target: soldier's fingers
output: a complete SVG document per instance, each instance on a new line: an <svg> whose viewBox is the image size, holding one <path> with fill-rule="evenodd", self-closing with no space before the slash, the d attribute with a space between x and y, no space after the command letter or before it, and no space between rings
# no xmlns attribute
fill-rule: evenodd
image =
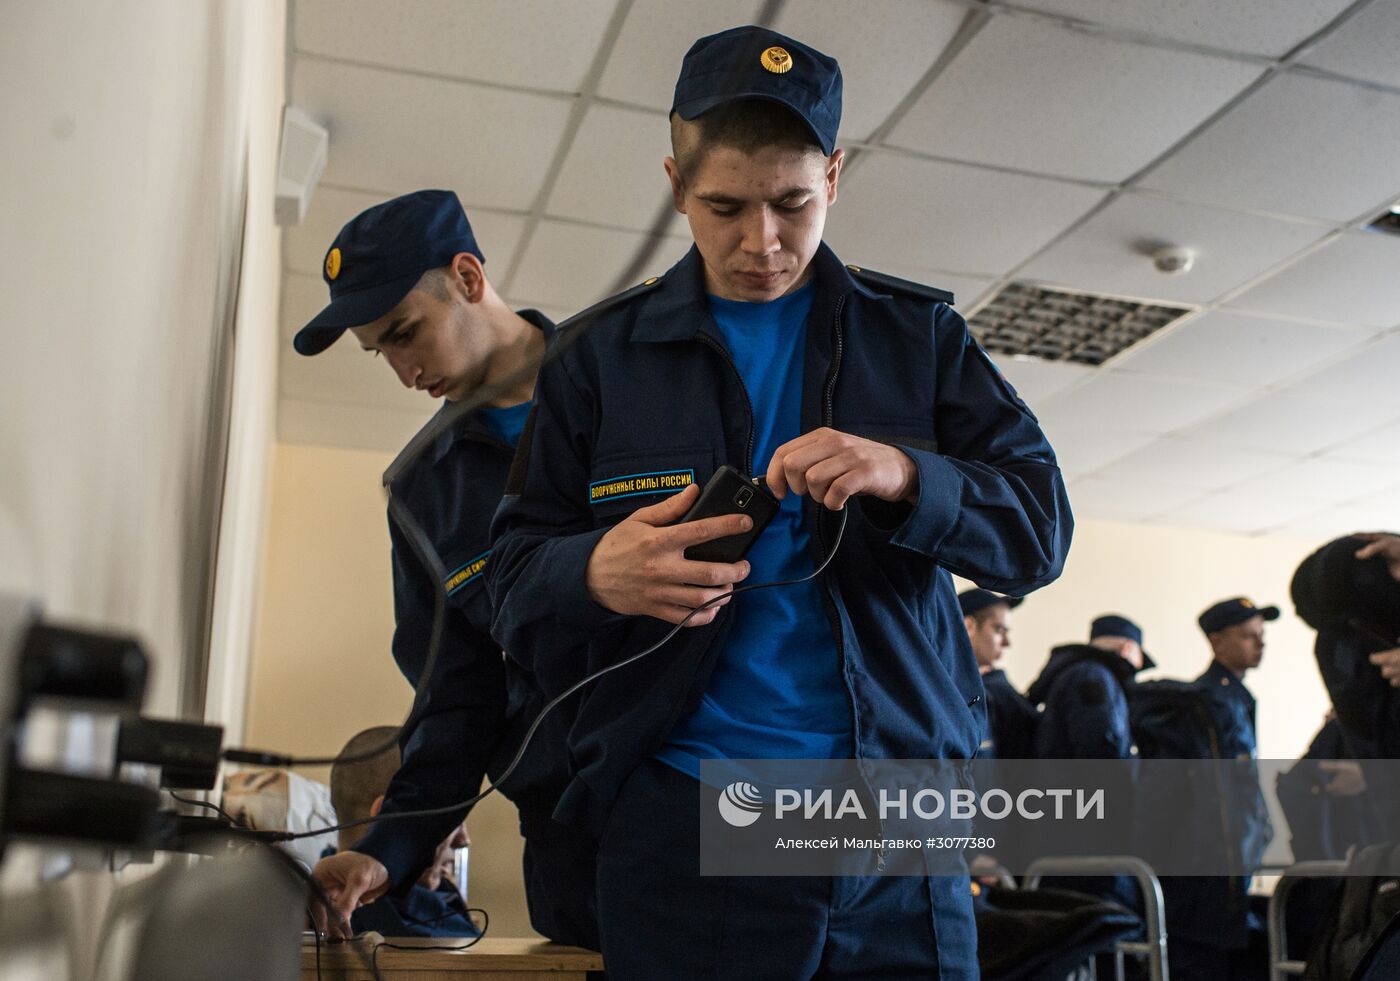
<svg viewBox="0 0 1400 981"><path fill-rule="evenodd" d="M667 549L676 548L680 549L745 532L752 526L752 519L745 515L720 515L673 526L664 530L660 540L664 542Z"/></svg>
<svg viewBox="0 0 1400 981"><path fill-rule="evenodd" d="M694 503L699 493L698 485L692 483L680 491L655 504L640 508L629 516L627 520L639 521L655 526L662 526L671 524L681 519Z"/></svg>
<svg viewBox="0 0 1400 981"><path fill-rule="evenodd" d="M716 587L743 581L750 574L750 566L748 562L724 563L688 560L682 559L675 567L674 581L696 585Z"/></svg>

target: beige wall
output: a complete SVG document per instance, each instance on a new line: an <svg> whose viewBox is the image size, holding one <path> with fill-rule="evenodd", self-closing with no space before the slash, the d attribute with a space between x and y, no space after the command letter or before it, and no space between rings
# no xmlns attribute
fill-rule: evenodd
<svg viewBox="0 0 1400 981"><path fill-rule="evenodd" d="M152 666L145 711L165 717L199 705L205 646L209 649L209 716L237 724L242 706L272 428L280 235L274 226L271 180L275 171L285 63L286 0L128 0L119 4L52 0L42 3L6 3L0 33L0 216L0 319L6 343L0 370L0 588L40 598L52 618L134 633L145 641ZM98 929L115 894L120 899L154 866L137 862L113 876L105 853L79 852L79 871L54 884L53 854L12 843L0 868L0 969L2 981L91 977ZM233 400L225 471L218 392L230 355ZM103 977L117 977L122 961L109 948ZM212 617L207 614L208 584L215 575Z"/></svg>
<svg viewBox="0 0 1400 981"><path fill-rule="evenodd" d="M1279 605L1283 616L1266 627L1266 648L1261 668L1246 677L1246 683L1257 698L1260 756L1290 760L1301 754L1320 725L1328 703L1312 654L1313 632L1294 615L1287 591L1294 569L1321 541L1249 536L1091 521L1079 524L1065 571L1060 580L1029 597L1013 616L1012 647L1003 665L1012 681L1023 690L1036 677L1054 644L1087 639L1089 621L1103 613L1122 613L1143 627L1145 645L1160 667L1142 677L1194 678L1210 663L1209 647L1195 623L1196 615L1215 601L1245 594L1261 605Z"/></svg>
<svg viewBox="0 0 1400 981"><path fill-rule="evenodd" d="M412 690L395 666L390 652L393 618L388 529L380 477L391 455L280 444L276 450L265 569L256 638L246 738L250 745L301 754L332 755L354 734L370 726L401 723L412 701ZM530 936L520 872L521 843L512 806L495 794L474 811L467 825L472 836L469 882L471 904L488 909L493 935ZM304 774L325 781L328 771L311 769Z"/></svg>
<svg viewBox="0 0 1400 981"><path fill-rule="evenodd" d="M388 537L380 479L389 455L281 444L277 449L267 560L257 637L249 728L250 744L303 753L334 753L351 734L371 725L399 722L412 695L388 654L392 622ZM1064 577L1018 609L1007 669L1023 688L1035 676L1052 644L1085 637L1089 619L1102 612L1124 612L1144 626L1148 648L1161 664L1160 676L1190 677L1202 671L1208 660L1206 644L1194 624L1195 615L1213 600L1242 593L1285 607L1284 617L1269 628L1264 666L1248 680L1260 702L1260 742L1264 756L1294 757L1305 748L1325 708L1325 696L1311 656L1311 633L1292 614L1286 591L1293 568L1316 543L1090 522L1080 526ZM519 840L508 805L494 796L472 817L472 901L489 909L499 935L528 933L519 878Z"/></svg>

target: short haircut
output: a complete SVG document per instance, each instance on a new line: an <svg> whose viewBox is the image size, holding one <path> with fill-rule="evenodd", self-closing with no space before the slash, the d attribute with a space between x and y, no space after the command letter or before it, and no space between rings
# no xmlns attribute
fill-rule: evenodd
<svg viewBox="0 0 1400 981"><path fill-rule="evenodd" d="M448 266L431 268L424 272L418 281L414 284L413 289L424 291L438 300L445 302L449 300L450 296Z"/></svg>
<svg viewBox="0 0 1400 981"><path fill-rule="evenodd" d="M685 120L673 113L671 117L672 154L683 181L690 180L705 152L716 146L725 146L749 155L771 146L813 151L826 156L815 135L796 113L782 105L766 99L745 99L724 104L710 110L693 120Z"/></svg>
<svg viewBox="0 0 1400 981"><path fill-rule="evenodd" d="M400 754L397 742L399 726L379 726L364 730L351 738L340 751L339 758L349 758L371 750L380 745L389 744L385 750L368 759L351 762L337 762L332 765L330 779L332 805L339 821L356 820L370 816L370 807L375 799L386 792L390 781L400 764Z"/></svg>

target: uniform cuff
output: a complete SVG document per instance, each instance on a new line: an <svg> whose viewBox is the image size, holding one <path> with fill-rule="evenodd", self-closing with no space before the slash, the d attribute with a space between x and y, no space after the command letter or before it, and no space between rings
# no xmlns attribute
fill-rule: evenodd
<svg viewBox="0 0 1400 981"><path fill-rule="evenodd" d="M919 495L914 505L902 502L891 503L872 498L862 499L862 507L870 523L888 535L891 544L931 556L935 555L945 539L955 526L959 513L962 489L962 476L954 466L938 453L899 444L894 445L914 461L919 477Z"/></svg>
<svg viewBox="0 0 1400 981"><path fill-rule="evenodd" d="M557 605L554 612L561 623L582 630L595 631L629 618L625 615L606 609L594 601L587 588L586 573L588 562L599 541L611 528L607 527L555 540L555 546L546 559L551 563L550 578L561 585L555 600Z"/></svg>

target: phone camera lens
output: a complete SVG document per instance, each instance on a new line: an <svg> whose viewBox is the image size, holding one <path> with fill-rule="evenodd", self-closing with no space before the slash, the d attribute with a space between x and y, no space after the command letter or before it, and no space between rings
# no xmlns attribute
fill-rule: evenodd
<svg viewBox="0 0 1400 981"><path fill-rule="evenodd" d="M737 492L734 499L734 503L740 508L745 508L753 496L753 492L750 488L744 487Z"/></svg>

